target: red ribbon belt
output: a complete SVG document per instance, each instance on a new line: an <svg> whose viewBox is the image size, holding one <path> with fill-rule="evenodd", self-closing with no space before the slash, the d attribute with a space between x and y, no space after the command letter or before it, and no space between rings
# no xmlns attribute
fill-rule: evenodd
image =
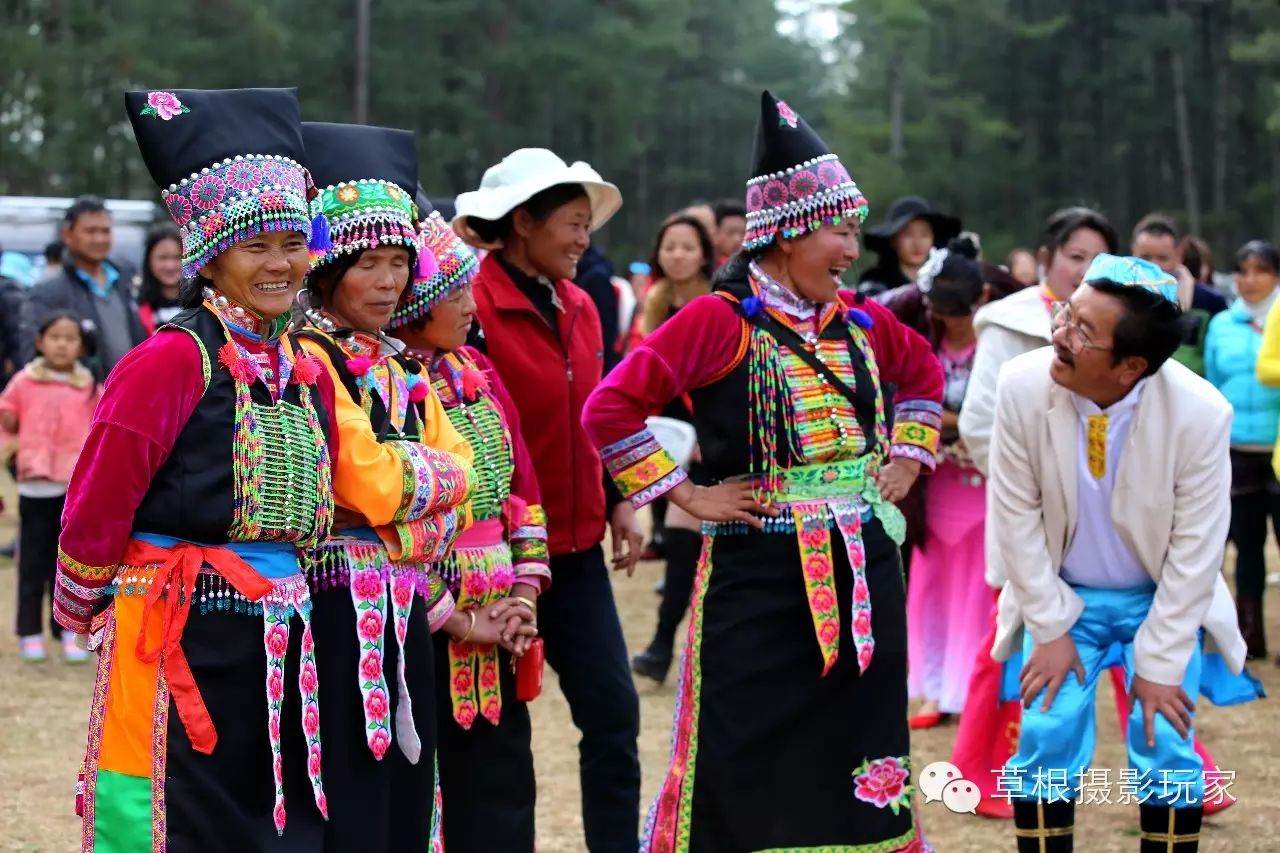
<svg viewBox="0 0 1280 853"><path fill-rule="evenodd" d="M145 601L135 653L144 664L162 661L165 677L179 717L194 749L207 755L213 752L217 739L215 727L201 696L180 643L194 596L196 581L202 567L206 563L250 601L258 601L271 591L273 585L233 551L224 547L206 547L184 542L167 549L135 539L128 543L122 562L132 566L159 564ZM161 637L157 646L147 647L147 628L153 612L159 607L161 620Z"/></svg>

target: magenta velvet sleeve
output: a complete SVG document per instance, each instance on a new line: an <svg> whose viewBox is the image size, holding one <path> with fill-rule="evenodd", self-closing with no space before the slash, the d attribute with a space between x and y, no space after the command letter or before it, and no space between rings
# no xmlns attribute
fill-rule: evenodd
<svg viewBox="0 0 1280 853"><path fill-rule="evenodd" d="M687 477L646 426L646 418L661 411L672 400L689 390L710 384L738 364L745 354L746 326L733 307L717 296L702 296L688 304L641 343L600 383L589 398L583 413L584 428L600 451L606 467L622 494L639 508L683 482Z"/></svg>
<svg viewBox="0 0 1280 853"><path fill-rule="evenodd" d="M110 374L94 416L89 435L70 480L62 522L54 600L55 618L65 629L86 634L94 614L105 606L109 589L133 526L135 511L205 390L204 368L197 342L185 332L168 331L149 338L125 356Z"/></svg>

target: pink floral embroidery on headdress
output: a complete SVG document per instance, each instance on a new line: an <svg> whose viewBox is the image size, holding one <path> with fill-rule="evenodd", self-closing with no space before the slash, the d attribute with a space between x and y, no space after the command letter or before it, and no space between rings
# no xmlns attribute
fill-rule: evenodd
<svg viewBox="0 0 1280 853"><path fill-rule="evenodd" d="M790 106L784 101L778 100L777 105L780 126L784 125L793 129L797 129L798 116Z"/></svg>
<svg viewBox="0 0 1280 853"><path fill-rule="evenodd" d="M162 91L148 92L147 101L147 106L141 111L140 116L156 116L165 121L169 121L176 116L190 112L189 108L184 105L174 93Z"/></svg>

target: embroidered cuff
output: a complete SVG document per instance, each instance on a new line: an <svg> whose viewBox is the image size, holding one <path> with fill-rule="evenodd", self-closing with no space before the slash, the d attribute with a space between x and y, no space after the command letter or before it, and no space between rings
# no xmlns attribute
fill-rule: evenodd
<svg viewBox="0 0 1280 853"><path fill-rule="evenodd" d="M517 583L523 583L537 587L541 593L550 584L551 574L549 563L545 512L540 504L525 506L517 525L510 534L510 545Z"/></svg>
<svg viewBox="0 0 1280 853"><path fill-rule="evenodd" d="M475 471L466 460L451 453L409 441L386 442L400 458L402 464L403 486L402 502L392 520L397 523L416 520L435 512L460 505L468 498L475 484Z"/></svg>
<svg viewBox="0 0 1280 853"><path fill-rule="evenodd" d="M917 460L927 469L932 470L936 465L936 457L940 441L942 406L937 403L925 400L905 400L894 406L894 425L890 445L890 458L903 457Z"/></svg>
<svg viewBox="0 0 1280 853"><path fill-rule="evenodd" d="M661 446L650 429L646 428L601 450L601 455L605 465L624 498L628 499L636 508L643 506L675 487L687 479L687 475Z"/></svg>
<svg viewBox="0 0 1280 853"><path fill-rule="evenodd" d="M928 400L921 400L914 399L899 401L894 408L894 424L912 422L919 423L937 430L941 430L943 409L941 404Z"/></svg>
<svg viewBox="0 0 1280 853"><path fill-rule="evenodd" d="M404 522L377 528L379 537L387 548L390 558L397 562L436 562L442 559L461 531L460 514L457 509L450 508L413 521Z"/></svg>
<svg viewBox="0 0 1280 853"><path fill-rule="evenodd" d="M68 575L81 581L88 582L92 585L96 583L105 584L113 579L118 569L118 565L102 566L92 566L78 561L66 554L60 547L57 559L58 567Z"/></svg>
<svg viewBox="0 0 1280 853"><path fill-rule="evenodd" d="M428 587L424 595L428 606L428 620L430 632L435 633L442 627L454 611L456 606L454 598L443 578L437 572L433 571L428 575Z"/></svg>

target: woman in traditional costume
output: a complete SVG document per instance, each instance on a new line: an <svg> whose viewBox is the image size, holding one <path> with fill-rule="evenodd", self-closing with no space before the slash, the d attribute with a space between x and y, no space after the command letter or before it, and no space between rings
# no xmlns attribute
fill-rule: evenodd
<svg viewBox="0 0 1280 853"><path fill-rule="evenodd" d="M417 184L417 153L409 131L363 126L305 123L302 133L319 191L311 206L317 221L327 221L330 241L313 245L311 270L303 297L311 326L298 334L334 382L338 448L332 484L338 512L334 536L306 555L316 606L316 637L326 689L321 707L331 739L326 757L332 800L324 847L333 851L425 849L440 837L435 774L435 680L430 633L443 627L489 637L493 622L459 611L435 566L470 519L465 505L473 483L470 449L450 424L423 371L400 354L400 345L380 335L410 282L419 257L413 194Z"/></svg>
<svg viewBox="0 0 1280 853"><path fill-rule="evenodd" d="M505 621L536 623L538 597L551 581L545 523L531 457L522 439L516 406L486 356L465 344L477 310L471 287L478 264L475 256L435 210L420 224L424 250L432 253L437 268L424 282L416 283L393 317L389 329L408 345L407 354L421 362L453 425L471 447L477 483L470 499L474 525L459 537L441 570L459 608L481 608ZM536 796L529 711L516 690L516 658L499 644L476 642L439 633L435 636L439 768L444 810L444 841L450 853L473 851L533 851ZM527 638L518 638L513 651L523 654Z"/></svg>
<svg viewBox="0 0 1280 853"><path fill-rule="evenodd" d="M184 311L123 358L110 377L68 492L59 553L56 616L65 629L92 635L99 657L78 806L83 819L82 849L104 851L170 850L305 851L318 850L326 801L321 775L317 674L309 594L296 550L324 540L332 518L331 455L333 384L286 332L291 304L306 272L311 225L299 110L293 89L128 92L125 103L145 162L183 236Z"/></svg>
<svg viewBox="0 0 1280 853"><path fill-rule="evenodd" d="M743 252L718 274L715 293L693 300L621 363L589 398L583 421L624 495L639 506L661 495L707 523L678 690L671 765L646 822L644 850L826 849L891 851L928 849L912 812L906 694L905 593L898 549L905 525L891 502L903 496L921 469L933 468L941 415L942 374L927 342L882 307L841 289L841 276L858 257L858 234L868 205L843 165L788 105L764 93L752 177L747 186L748 229ZM689 395L703 461L719 486L695 487L645 427L645 417L685 392ZM897 385L893 434L889 432L880 383Z"/></svg>

